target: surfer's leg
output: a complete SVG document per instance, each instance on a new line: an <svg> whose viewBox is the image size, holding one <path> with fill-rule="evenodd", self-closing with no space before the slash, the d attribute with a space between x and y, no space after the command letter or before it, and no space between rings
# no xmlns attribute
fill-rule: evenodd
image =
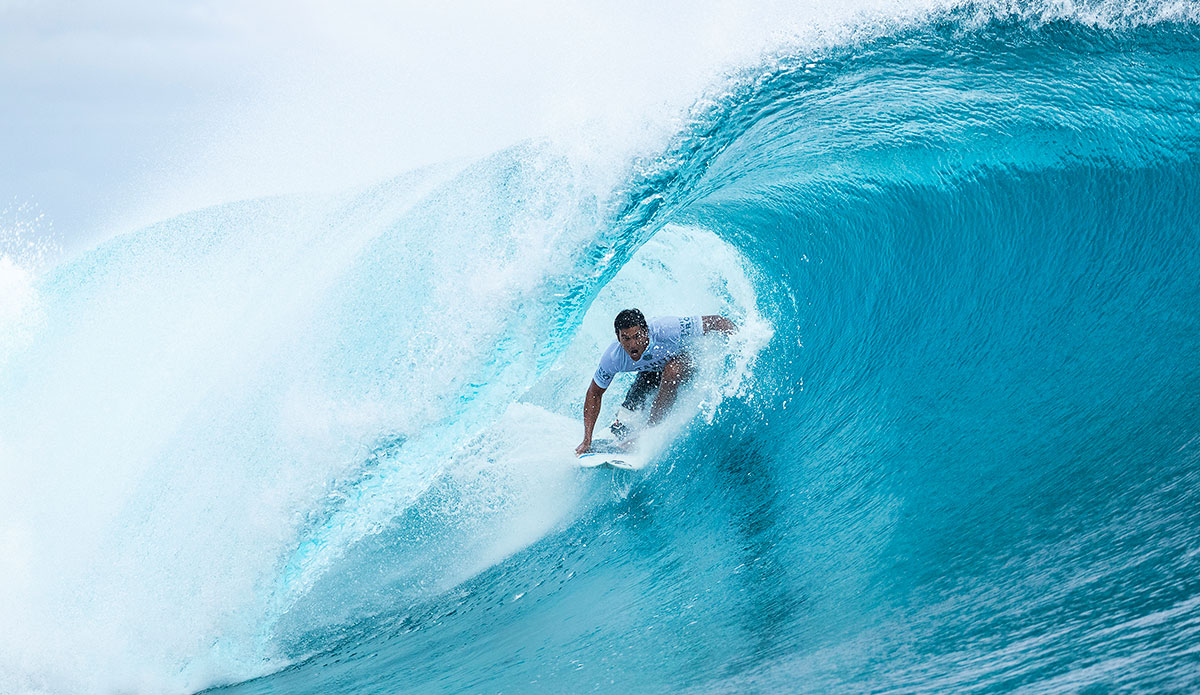
<svg viewBox="0 0 1200 695"><path fill-rule="evenodd" d="M661 372L644 371L638 374L630 388L618 414L617 418L610 427L610 431L619 439L624 439L631 434L629 427L621 422L622 417L627 417L643 407L648 397L653 390L658 387L661 379Z"/></svg>
<svg viewBox="0 0 1200 695"><path fill-rule="evenodd" d="M694 373L694 366L690 355L685 352L667 362L661 375L661 383L651 409L647 424L652 425L657 423L673 406L678 388L683 383L690 379Z"/></svg>

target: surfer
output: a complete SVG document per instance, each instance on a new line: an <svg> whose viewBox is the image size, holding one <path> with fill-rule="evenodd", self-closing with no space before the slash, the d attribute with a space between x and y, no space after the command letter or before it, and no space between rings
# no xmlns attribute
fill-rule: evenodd
<svg viewBox="0 0 1200 695"><path fill-rule="evenodd" d="M669 316L656 317L647 322L642 312L635 308L621 311L615 318L614 327L617 338L604 352L585 396L583 417L585 434L583 441L576 449L577 456L588 452L591 446L593 430L599 413L603 396L616 373L634 371L639 372L621 407L631 413L642 408L652 390L659 389L652 403L647 425L652 425L658 422L673 405L679 385L692 376L693 366L687 347L694 338L716 330L728 336L737 330L737 325L723 316L715 315L681 317ZM622 440L628 436L628 428L617 418L611 427L613 434Z"/></svg>

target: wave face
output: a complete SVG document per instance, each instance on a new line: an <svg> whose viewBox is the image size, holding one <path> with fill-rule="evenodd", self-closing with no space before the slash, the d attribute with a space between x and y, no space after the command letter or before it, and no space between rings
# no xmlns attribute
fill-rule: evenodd
<svg viewBox="0 0 1200 695"><path fill-rule="evenodd" d="M261 200L199 211L115 241L33 282L11 271L13 339L0 345L0 454L6 458L0 513L7 594L0 674L17 691L189 691L220 683L219 693L697 692L1193 692L1200 680L1200 196L1200 32L1194 24L979 19L960 12L914 28L789 56L743 74L660 155L641 161L627 181L598 183L584 164L550 145L525 144L468 165L427 169L342 197ZM630 304L654 313L726 312L745 327L733 341L702 346L702 370L641 475L575 470L569 452L579 439L578 405L615 311Z"/></svg>

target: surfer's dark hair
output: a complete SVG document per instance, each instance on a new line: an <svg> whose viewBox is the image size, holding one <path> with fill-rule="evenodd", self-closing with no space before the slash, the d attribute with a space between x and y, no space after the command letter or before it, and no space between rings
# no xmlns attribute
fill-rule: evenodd
<svg viewBox="0 0 1200 695"><path fill-rule="evenodd" d="M622 310L617 316L614 321L614 328L617 333L628 328L639 327L647 328L647 324L644 316L641 311L635 308Z"/></svg>

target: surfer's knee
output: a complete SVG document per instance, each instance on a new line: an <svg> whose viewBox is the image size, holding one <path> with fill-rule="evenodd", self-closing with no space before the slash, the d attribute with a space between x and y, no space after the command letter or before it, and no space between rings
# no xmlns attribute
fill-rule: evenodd
<svg viewBox="0 0 1200 695"><path fill-rule="evenodd" d="M673 358L666 363L662 372L662 382L677 385L690 378L693 371L693 365L690 356L685 353Z"/></svg>

